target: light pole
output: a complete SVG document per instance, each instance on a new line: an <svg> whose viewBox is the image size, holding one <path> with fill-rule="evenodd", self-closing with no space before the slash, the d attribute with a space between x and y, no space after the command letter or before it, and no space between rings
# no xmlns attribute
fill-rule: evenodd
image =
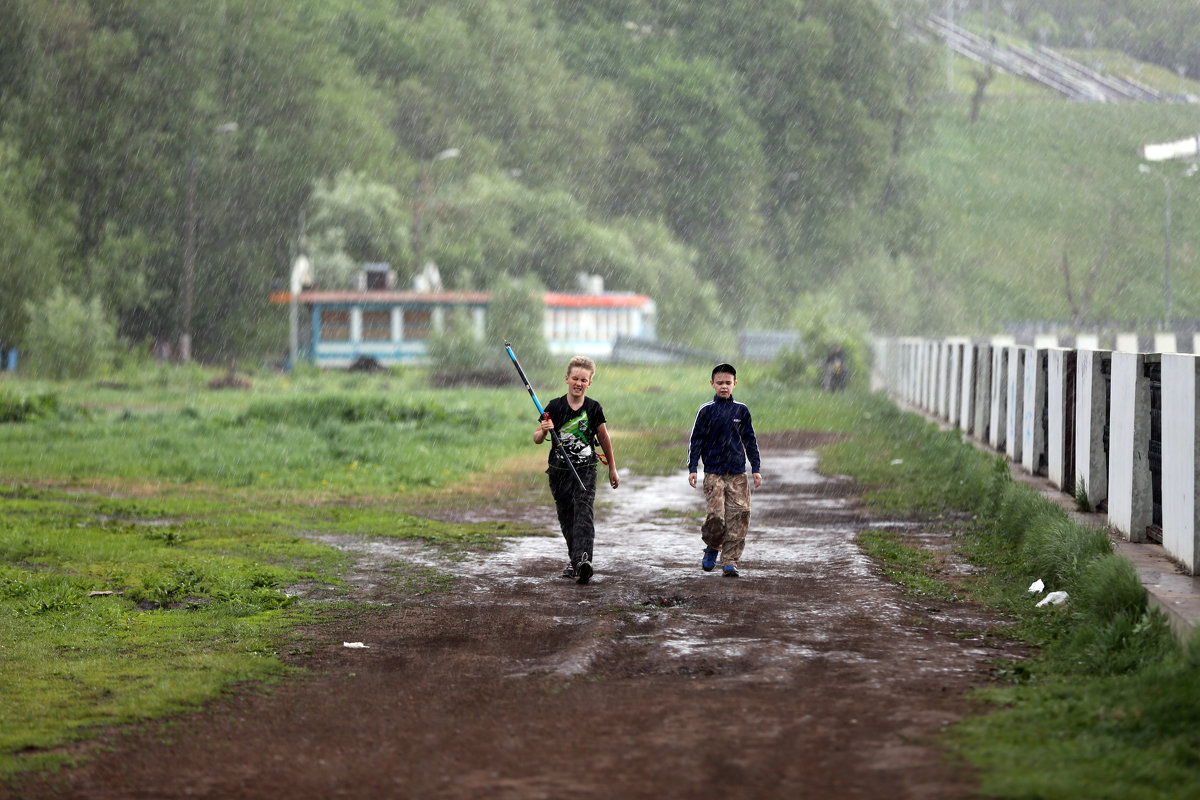
<svg viewBox="0 0 1200 800"><path fill-rule="evenodd" d="M1164 229L1165 233L1165 267L1164 280L1165 302L1164 329L1168 329L1171 323L1172 309L1171 270L1171 221L1172 217L1171 204L1172 195L1171 188L1171 182L1169 177L1152 169L1147 164L1138 164L1139 172L1155 175L1161 179L1164 185L1165 199ZM1195 174L1200 165L1193 163L1182 173L1182 177L1190 177Z"/></svg>
<svg viewBox="0 0 1200 800"><path fill-rule="evenodd" d="M424 229L424 222L423 217L425 209L430 203L432 193L431 164L444 160L455 158L460 155L460 150L456 148L449 148L438 153L421 165L421 172L418 190L414 199L412 240L413 256L413 276L418 275L423 268L422 259L422 252Z"/></svg>
<svg viewBox="0 0 1200 800"><path fill-rule="evenodd" d="M191 361L191 338L194 297L195 265L197 253L197 238L198 216L196 205L198 158L194 152L189 162L185 209L186 231L183 259L183 278L181 310L181 331L179 341L179 355L182 362L187 363ZM213 134L232 134L238 130L238 124L235 120L216 126L213 130Z"/></svg>

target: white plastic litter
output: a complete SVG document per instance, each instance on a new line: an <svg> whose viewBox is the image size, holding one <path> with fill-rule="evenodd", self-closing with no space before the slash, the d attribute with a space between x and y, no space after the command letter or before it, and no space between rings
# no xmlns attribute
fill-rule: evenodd
<svg viewBox="0 0 1200 800"><path fill-rule="evenodd" d="M903 459L899 458L898 458L891 460L890 465L894 466L903 464Z"/></svg>
<svg viewBox="0 0 1200 800"><path fill-rule="evenodd" d="M1037 603L1035 607L1041 607L1049 605L1059 605L1065 603L1068 598L1067 592L1063 591L1056 591L1050 593Z"/></svg>
<svg viewBox="0 0 1200 800"><path fill-rule="evenodd" d="M1042 591L1045 587L1044 583L1042 579L1037 579L1030 585L1027 591L1030 593L1038 593Z"/></svg>
<svg viewBox="0 0 1200 800"><path fill-rule="evenodd" d="M370 647L362 642L343 642L343 646L347 648L358 649L366 649Z"/></svg>

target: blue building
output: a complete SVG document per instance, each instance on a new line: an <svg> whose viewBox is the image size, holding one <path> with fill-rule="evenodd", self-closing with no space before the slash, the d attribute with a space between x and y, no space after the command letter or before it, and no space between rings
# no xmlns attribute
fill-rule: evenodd
<svg viewBox="0 0 1200 800"><path fill-rule="evenodd" d="M345 368L364 356L385 365L427 363L429 358L427 341L431 334L444 330L450 316L466 313L481 340L484 336L486 316L491 298L489 293L465 291L397 291L392 289L367 287L353 291L301 290L295 300L303 312L299 316L299 356L327 368ZM590 293L544 293L545 315L544 332L550 353L567 356L578 354L603 359L611 355L617 336L654 341L656 307L647 295L602 291ZM272 303L289 304L292 299L287 292L273 294Z"/></svg>

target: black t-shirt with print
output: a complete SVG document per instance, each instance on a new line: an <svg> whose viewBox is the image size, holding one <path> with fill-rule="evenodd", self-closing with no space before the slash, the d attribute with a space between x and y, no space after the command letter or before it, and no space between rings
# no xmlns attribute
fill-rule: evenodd
<svg viewBox="0 0 1200 800"><path fill-rule="evenodd" d="M565 449L570 455L572 463L578 468L596 464L598 460L596 450L597 445L596 436L599 429L605 422L605 416L600 403L589 397L585 397L582 407L577 410L571 409L565 394L549 401L545 408ZM547 461L549 466L563 469L567 468L557 447L552 447Z"/></svg>

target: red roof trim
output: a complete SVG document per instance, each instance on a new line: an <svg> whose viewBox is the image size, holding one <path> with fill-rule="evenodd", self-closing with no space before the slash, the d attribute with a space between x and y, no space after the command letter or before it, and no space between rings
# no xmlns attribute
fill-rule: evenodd
<svg viewBox="0 0 1200 800"><path fill-rule="evenodd" d="M349 304L353 305L374 304L487 304L491 298L490 293L460 291L440 292L390 291L385 290L365 291L309 291L301 291L297 297L297 302L305 304ZM290 302L286 292L280 294L284 296L283 302ZM275 302L274 294L271 302Z"/></svg>
<svg viewBox="0 0 1200 800"><path fill-rule="evenodd" d="M619 308L642 307L648 305L650 301L647 295L618 293L610 294L572 294L547 292L543 297L543 301L546 306L565 308Z"/></svg>

